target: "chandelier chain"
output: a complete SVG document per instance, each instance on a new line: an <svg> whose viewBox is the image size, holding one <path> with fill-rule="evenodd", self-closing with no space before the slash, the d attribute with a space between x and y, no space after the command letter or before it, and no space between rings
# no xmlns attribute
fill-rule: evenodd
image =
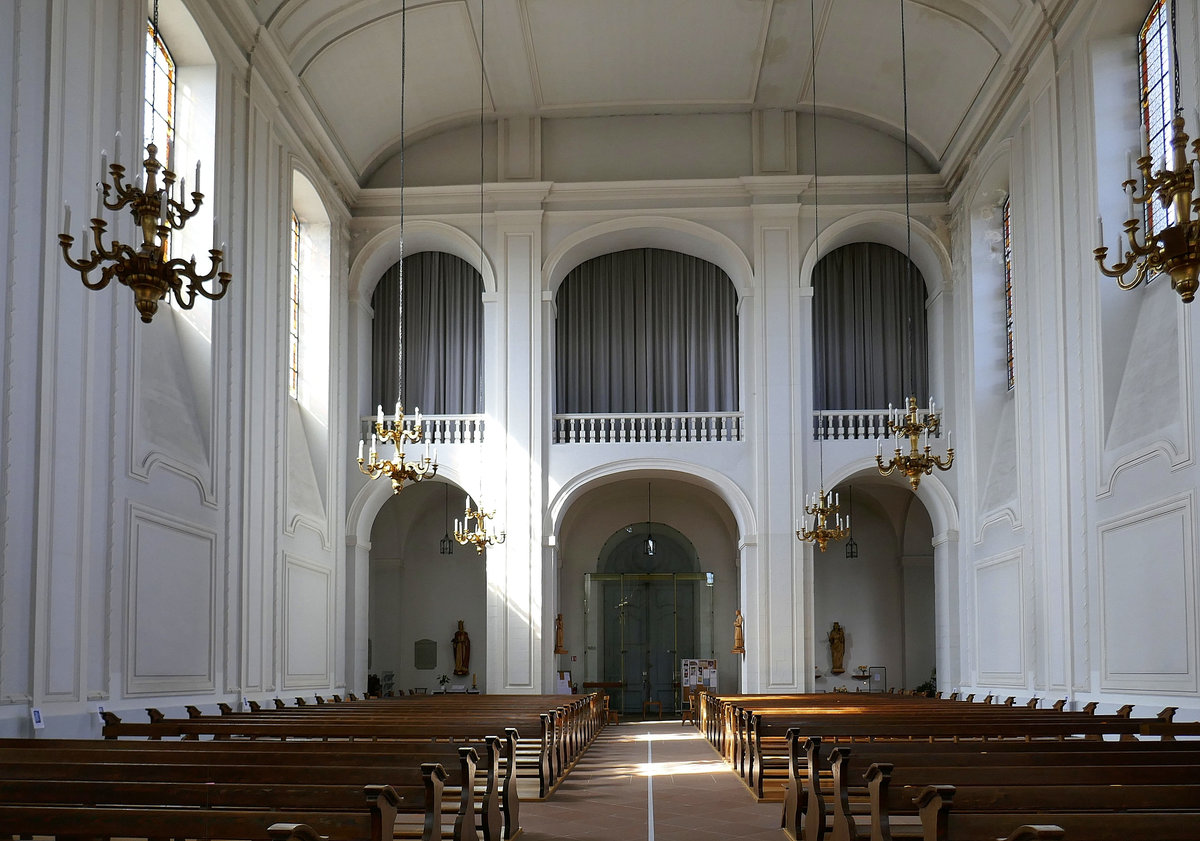
<svg viewBox="0 0 1200 841"><path fill-rule="evenodd" d="M905 0L900 0L900 22L904 148L905 219L906 223L906 271L910 288L912 283L911 214L911 195L910 184L911 178L910 161L909 112L907 82L907 59L905 13ZM915 394L915 341L911 309L910 307L907 317L908 327L908 345L909 355L906 365L909 383L908 393Z"/></svg>
<svg viewBox="0 0 1200 841"><path fill-rule="evenodd" d="M399 229L399 273L397 333L397 402L403 405L404 401L403 385L404 381L404 303L405 281L404 270L405 248L405 190L406 184L405 161L406 134L405 130L406 96L407 0L402 0L401 9L401 22L402 26L401 41L400 108L400 149L399 156L400 178L399 212L400 216Z"/></svg>
<svg viewBox="0 0 1200 841"><path fill-rule="evenodd" d="M886 476L898 471L908 478L912 491L917 492L921 475L930 475L935 468L944 472L952 466L955 452L952 446L948 446L945 460L932 454L928 441L930 433L936 436L940 433L940 415L936 413L934 401L930 398L928 411L923 420L915 396L916 354L912 312L910 308L907 318L908 357L904 361L909 383L908 395L903 408L892 412L890 407L886 428L895 438L894 454L885 466L883 459L882 439L878 441L876 464L881 475ZM904 197L906 232L906 270L910 287L913 280L911 192L910 139L907 75L907 48L905 10L905 0L899 0L904 157ZM910 452L903 454L901 446L906 437Z"/></svg>
<svg viewBox="0 0 1200 841"><path fill-rule="evenodd" d="M485 253L484 248L484 188L485 166L485 137L484 124L485 96L485 16L486 0L480 0L480 63L481 67L480 82L480 107L479 122L480 144L479 170L480 174L479 203L479 269L481 280L484 268ZM477 401L481 410L483 401L483 385L482 378L477 378Z"/></svg>
<svg viewBox="0 0 1200 841"><path fill-rule="evenodd" d="M155 126L154 116L157 112L157 80L159 73L156 71L151 73L151 113L150 126L151 142L154 142ZM157 65L159 60L158 52L159 32L158 22L159 18L159 0L154 0L152 24L152 35L154 39L155 65Z"/></svg>
<svg viewBox="0 0 1200 841"><path fill-rule="evenodd" d="M1182 113L1180 68L1176 22L1177 6L1177 0L1171 0L1170 19L1170 35L1172 51L1173 70L1172 77L1173 84L1174 110L1177 115Z"/></svg>
<svg viewBox="0 0 1200 841"><path fill-rule="evenodd" d="M1103 275L1115 278L1120 289L1133 289L1161 274L1169 275L1172 287L1186 304L1191 302L1200 288L1200 221L1192 215L1200 210L1200 198L1194 197L1196 182L1196 158L1200 158L1200 138L1191 142L1193 159L1187 158L1188 137L1179 97L1181 83L1176 30L1176 3L1172 0L1170 7L1170 61L1175 63L1171 90L1175 100L1174 117L1170 122L1172 136L1167 145L1165 158L1157 171L1148 136L1145 152L1136 162L1135 169L1122 184L1130 203L1130 217L1123 224L1124 243L1118 233L1114 265L1104 264L1110 250L1104 244L1103 219L1097 218L1099 243L1093 254ZM1138 240L1142 222L1135 214L1136 205L1151 205L1157 201L1167 213L1167 224L1160 230L1153 230L1153 214L1147 215L1145 236Z"/></svg>

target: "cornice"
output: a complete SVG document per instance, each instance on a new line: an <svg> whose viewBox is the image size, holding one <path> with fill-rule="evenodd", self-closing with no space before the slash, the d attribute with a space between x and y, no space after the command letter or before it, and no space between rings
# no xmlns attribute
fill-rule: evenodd
<svg viewBox="0 0 1200 841"><path fill-rule="evenodd" d="M685 179L654 181L489 183L484 186L485 208L488 212L519 210L573 211L671 209L783 207L787 206L812 207L815 195L813 175L798 175L719 179ZM905 194L905 176L899 175L874 176L821 176L819 181L821 207L877 205L903 205ZM405 212L411 215L478 214L480 193L478 185L406 187L404 191ZM400 188L361 189L352 213L357 220L398 216ZM909 179L910 202L927 213L948 205L949 197L939 174L918 174Z"/></svg>
<svg viewBox="0 0 1200 841"><path fill-rule="evenodd" d="M270 92L281 118L289 126L298 142L334 188L338 191L347 207L355 205L361 190L357 175L348 164L340 149L327 132L325 126L303 93L303 85L293 72L286 55L274 33L260 23L243 0L211 0L210 4L237 46L236 60L249 88L250 73L257 74L266 89Z"/></svg>
<svg viewBox="0 0 1200 841"><path fill-rule="evenodd" d="M1053 41L1060 25L1077 3L1073 0L1044 0L1039 3L1029 3L1017 24L1011 46L1005 55L1005 60L997 66L978 98L976 107L971 109L944 156L941 171L947 188L952 192L967 172L974 154L986 143L1020 95L1030 65L1040 50L1049 42Z"/></svg>

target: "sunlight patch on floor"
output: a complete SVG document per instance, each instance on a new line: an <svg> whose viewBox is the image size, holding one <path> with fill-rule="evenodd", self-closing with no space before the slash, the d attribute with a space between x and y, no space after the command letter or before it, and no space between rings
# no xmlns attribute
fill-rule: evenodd
<svg viewBox="0 0 1200 841"><path fill-rule="evenodd" d="M690 762L669 762L671 761L643 763L637 774L647 777L698 774L710 774L723 771L727 767L721 760L705 760Z"/></svg>

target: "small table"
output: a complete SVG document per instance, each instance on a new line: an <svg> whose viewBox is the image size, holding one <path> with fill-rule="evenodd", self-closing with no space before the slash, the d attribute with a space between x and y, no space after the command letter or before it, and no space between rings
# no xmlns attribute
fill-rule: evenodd
<svg viewBox="0 0 1200 841"><path fill-rule="evenodd" d="M654 707L657 712L657 716L661 721L662 715L662 702L658 700L647 700L643 702L643 718L648 718L648 712L649 708Z"/></svg>

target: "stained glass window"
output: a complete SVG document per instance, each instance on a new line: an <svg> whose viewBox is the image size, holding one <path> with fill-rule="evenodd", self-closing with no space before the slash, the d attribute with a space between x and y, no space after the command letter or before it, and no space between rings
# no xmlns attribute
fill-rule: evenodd
<svg viewBox="0 0 1200 841"><path fill-rule="evenodd" d="M1139 63L1142 113L1153 171L1158 171L1163 160L1170 160L1171 123L1176 106L1174 94L1174 71L1171 44L1172 27L1171 8L1168 0L1155 0L1139 34ZM1149 232L1162 230L1174 223L1174 210L1154 201L1146 206L1146 224Z"/></svg>
<svg viewBox="0 0 1200 841"><path fill-rule="evenodd" d="M1005 312L1005 327L1007 362L1007 383L1010 390L1015 386L1015 373L1013 343L1013 325L1012 262L1011 197L1006 197L1002 206L1003 236L1004 290Z"/></svg>
<svg viewBox="0 0 1200 841"><path fill-rule="evenodd" d="M296 213L292 211L290 230L290 294L289 317L290 321L289 334L289 395L295 399L298 393L299 318L300 276L300 223Z"/></svg>

